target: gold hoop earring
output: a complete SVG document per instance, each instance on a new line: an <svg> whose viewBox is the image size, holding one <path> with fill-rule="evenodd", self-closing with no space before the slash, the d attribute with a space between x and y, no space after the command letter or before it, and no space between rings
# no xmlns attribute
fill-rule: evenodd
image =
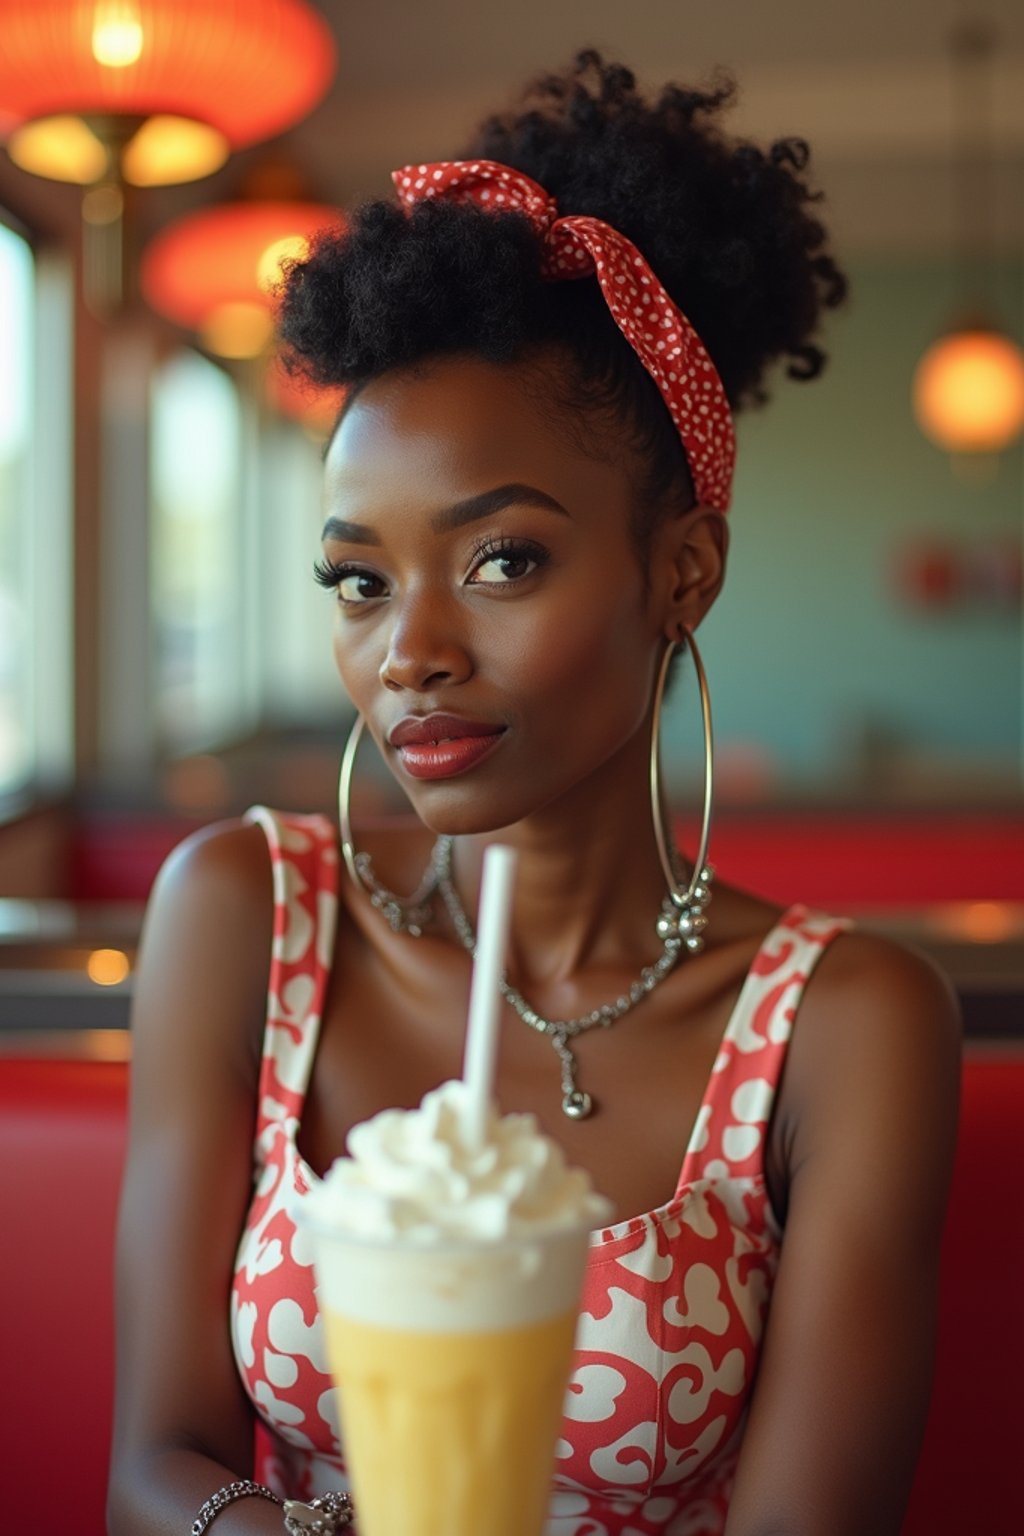
<svg viewBox="0 0 1024 1536"><path fill-rule="evenodd" d="M713 742L709 690L705 671L692 631L682 626L680 640L669 642L662 659L656 684L652 720L649 779L653 828L660 862L674 911L658 918L658 936L664 938L675 932L692 953L703 949L703 931L707 923L703 910L711 899L710 885L715 871L707 862L713 801ZM693 659L700 695L704 742L704 772L702 822L698 849L690 879L686 885L681 884L677 868L678 856L674 838L667 827L661 791L660 748L661 723L665 693L672 660L684 637Z"/></svg>
<svg viewBox="0 0 1024 1536"><path fill-rule="evenodd" d="M411 937L419 937L432 915L432 897L437 888L438 876L433 859L416 890L408 897L400 897L383 885L374 874L370 854L356 851L352 829L350 807L351 789L357 752L365 727L365 718L358 713L345 744L339 775L338 802L342 856L348 873L354 884L366 892L372 905L380 912L395 933L407 932Z"/></svg>

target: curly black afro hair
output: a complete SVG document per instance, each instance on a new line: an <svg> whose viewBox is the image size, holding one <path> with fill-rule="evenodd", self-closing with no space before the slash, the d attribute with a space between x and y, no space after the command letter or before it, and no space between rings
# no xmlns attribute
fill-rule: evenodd
<svg viewBox="0 0 1024 1536"><path fill-rule="evenodd" d="M596 215L633 240L705 343L735 410L765 401L764 375L772 363L785 359L789 376L809 380L821 371L826 357L813 339L823 309L842 302L847 282L826 248L826 232L810 206L821 197L803 179L810 153L804 140L784 137L765 149L723 135L719 119L735 97L735 84L721 75L707 91L667 85L652 104L637 91L633 73L587 49L566 72L543 77L527 90L517 111L489 118L456 158L490 158L524 171L555 197L561 214ZM643 466L639 488L644 522L667 493L689 506L694 496L681 444L657 389L611 318L595 279L547 283L540 276L540 243L523 215L426 200L407 215L395 201L372 201L355 212L345 233L322 236L306 260L292 265L281 295L280 330L287 362L320 385L360 385L384 373L441 354L470 353L496 363L536 358L559 363L552 374L560 402L584 423L610 411Z"/></svg>

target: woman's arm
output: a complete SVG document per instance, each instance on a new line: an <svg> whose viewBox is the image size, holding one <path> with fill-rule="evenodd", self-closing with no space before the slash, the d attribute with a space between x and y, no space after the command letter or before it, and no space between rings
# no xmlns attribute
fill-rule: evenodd
<svg viewBox="0 0 1024 1536"><path fill-rule="evenodd" d="M157 880L148 906L135 982L129 1148L117 1239L117 1393L108 1513L109 1536L182 1536L206 1498L221 1486L252 1473L253 1418L232 1357L227 1320L234 1256L251 1194L253 1129L273 922L272 887L268 852L261 829L228 822L190 837L169 857ZM247 1497L217 1516L217 1535L282 1531L282 1511L266 1501Z"/></svg>
<svg viewBox="0 0 1024 1536"><path fill-rule="evenodd" d="M790 1198L779 1268L726 1530L728 1536L897 1536L905 1510L927 1415L933 1364L940 1240L955 1148L962 1037L957 1003L945 979L922 958L876 936L855 933L837 940L821 961L800 1010L787 1063L792 1116L786 1127Z"/></svg>

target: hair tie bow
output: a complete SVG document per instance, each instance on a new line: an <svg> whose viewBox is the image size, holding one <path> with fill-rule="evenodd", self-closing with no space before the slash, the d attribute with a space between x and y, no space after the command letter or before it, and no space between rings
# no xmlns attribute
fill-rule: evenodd
<svg viewBox="0 0 1024 1536"><path fill-rule="evenodd" d="M559 216L556 201L532 179L513 168L492 161L474 160L405 166L391 174L399 198L407 210L423 200L440 198L458 203L471 202L493 212L524 213L543 242L542 275L550 280L572 279L595 274L614 321L658 387L681 438L699 503L724 513L729 507L735 456L735 434L730 407L720 377L696 330L674 303L640 252L624 235L602 220L587 216Z"/></svg>

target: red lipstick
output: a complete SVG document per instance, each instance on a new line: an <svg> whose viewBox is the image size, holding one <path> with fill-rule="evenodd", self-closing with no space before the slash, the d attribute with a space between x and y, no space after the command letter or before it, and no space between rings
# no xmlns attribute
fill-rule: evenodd
<svg viewBox="0 0 1024 1536"><path fill-rule="evenodd" d="M404 768L412 777L420 779L441 779L455 776L474 766L493 751L504 733L505 726L443 714L434 714L427 716L410 716L403 719L389 732L388 741L398 752Z"/></svg>

